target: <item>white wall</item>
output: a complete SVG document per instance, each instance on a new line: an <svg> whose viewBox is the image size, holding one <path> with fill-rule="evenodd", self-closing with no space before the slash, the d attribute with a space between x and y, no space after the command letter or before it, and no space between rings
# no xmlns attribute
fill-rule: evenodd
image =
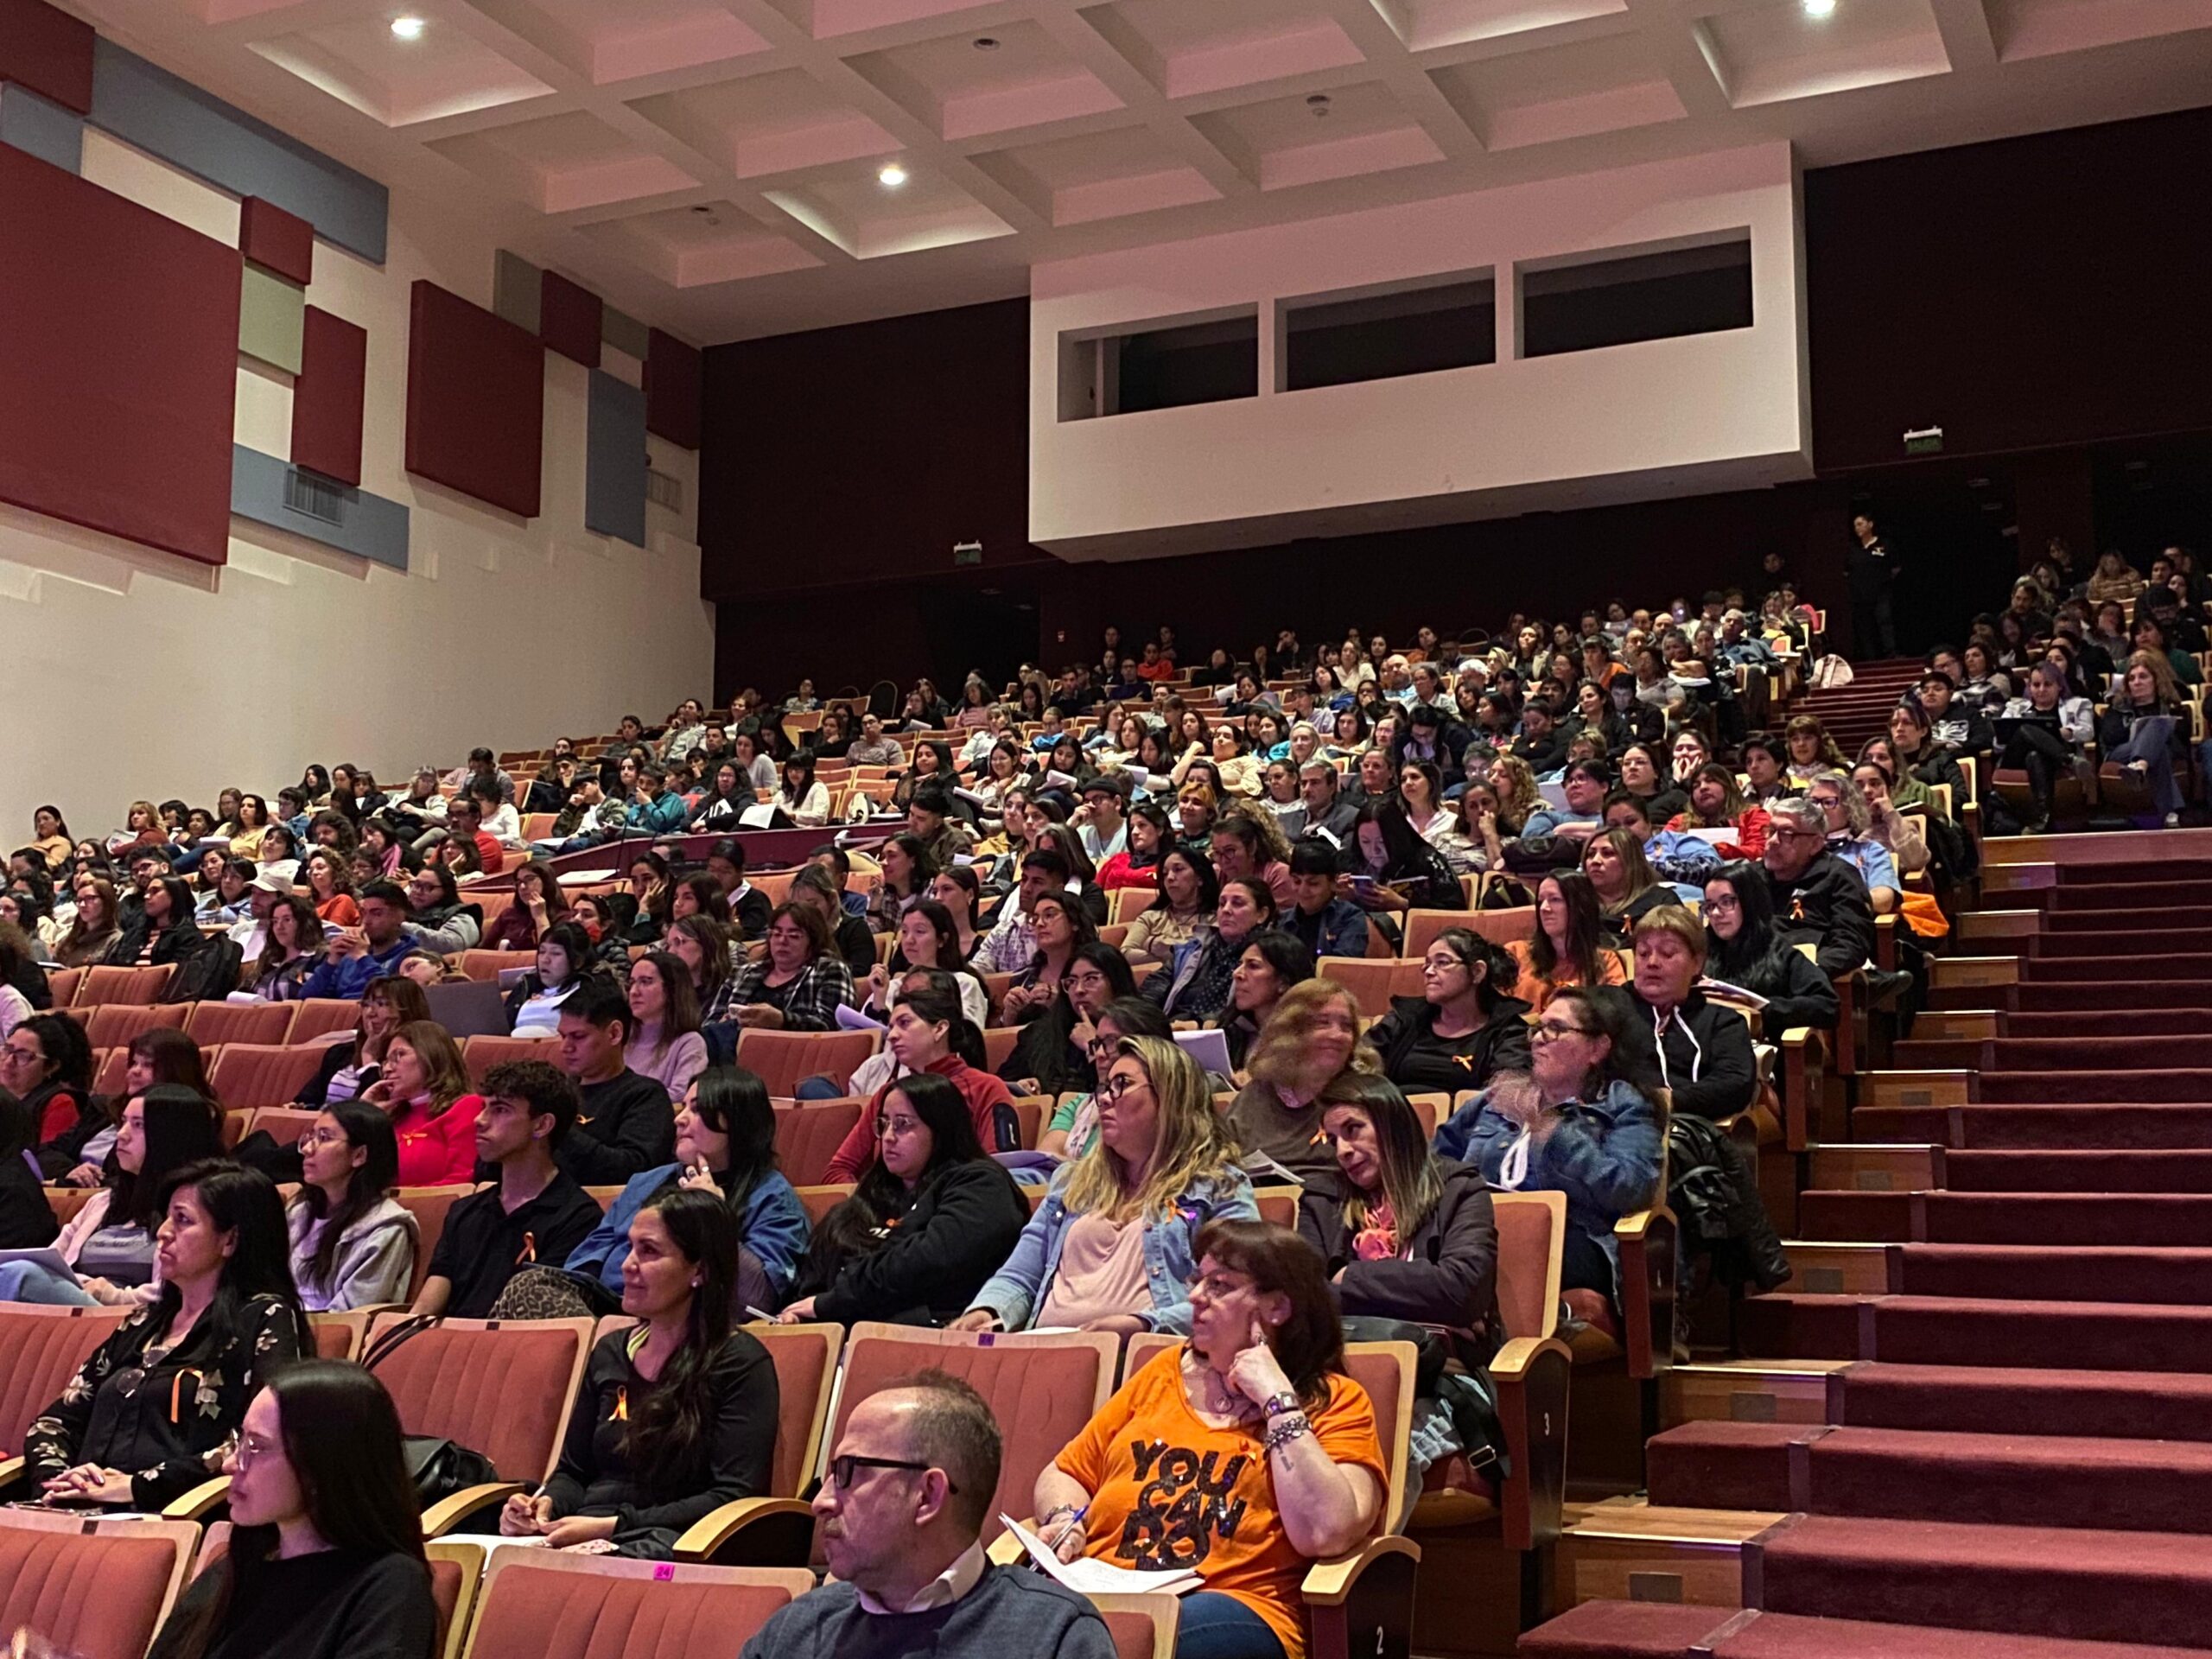
<svg viewBox="0 0 2212 1659"><path fill-rule="evenodd" d="M1128 557L1774 482L1811 475L1803 281L1796 170L1789 144L1776 143L1042 264L1032 270L1031 539L1069 559ZM1749 228L1755 315L1751 328L1522 360L1515 355L1515 268L1568 255L1679 244ZM1498 300L1498 360L1488 365L1341 386L1276 392L1276 308L1281 301L1484 269L1494 270ZM1058 367L1063 339L1128 323L1191 317L1256 304L1259 320L1258 397L1096 418L1061 419Z"/></svg>
<svg viewBox="0 0 2212 1659"><path fill-rule="evenodd" d="M687 695L710 695L714 608L698 597L697 456L653 438L653 466L683 481L683 515L650 507L646 550L586 532L582 524L586 369L548 353L543 516L526 523L404 473L409 285L421 276L488 306L494 249L426 238L396 195L387 265L380 269L319 241L308 302L369 330L363 487L411 507L410 569L404 574L234 518L228 565L220 570L0 505L0 849L27 841L34 804L56 801L79 838L116 828L130 799L175 797L209 804L230 784L272 798L310 762L359 761L385 782L423 761L454 765L471 746L537 747L564 733L608 731L626 710L654 721ZM236 200L90 129L83 172L92 181L235 245ZM281 457L289 454L289 382L240 362L236 441Z"/></svg>

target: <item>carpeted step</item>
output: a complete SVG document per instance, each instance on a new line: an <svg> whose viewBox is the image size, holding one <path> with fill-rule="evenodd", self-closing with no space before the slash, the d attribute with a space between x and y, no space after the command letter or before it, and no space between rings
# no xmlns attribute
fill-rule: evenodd
<svg viewBox="0 0 2212 1659"><path fill-rule="evenodd" d="M1903 1294L2004 1300L2044 1299L2069 1301L2113 1301L2181 1306L2212 1306L2212 1249L2063 1245L2053 1243L2003 1245L1915 1243L1898 1245L1891 1254L1890 1288Z"/></svg>
<svg viewBox="0 0 2212 1659"><path fill-rule="evenodd" d="M2005 1300L1896 1295L1876 1299L1871 1313L1874 1339L1850 1354L1815 1353L1812 1357L1861 1357L1902 1363L2037 1369L2092 1366L2101 1369L2162 1372L2212 1371L2212 1308L2098 1301Z"/></svg>
<svg viewBox="0 0 2212 1659"><path fill-rule="evenodd" d="M1529 1659L2200 1659L2204 1649L2012 1635L1996 1644L1983 1632L1926 1625L1908 1625L1723 1607L1599 1599L1584 1602L1520 1637L1517 1652Z"/></svg>
<svg viewBox="0 0 2212 1659"><path fill-rule="evenodd" d="M1998 1423L2022 1434L2081 1434L2150 1440L2212 1441L2212 1376L2173 1373L1913 1365L1876 1361L1863 1363L1833 1374L1829 1385L1829 1414L1838 1424L1924 1431L1978 1431Z"/></svg>
<svg viewBox="0 0 2212 1659"><path fill-rule="evenodd" d="M2206 1054L2202 1030L2181 1035L2133 1035L2122 1041L2063 1035L2045 1037L2013 1034L1986 1041L1968 1039L1913 1039L1895 1044L1893 1064L1897 1070L1979 1069L1986 1071L2019 1072L2089 1071L2105 1074L2131 1073L2137 1071L2186 1068L2201 1062Z"/></svg>
<svg viewBox="0 0 2212 1659"><path fill-rule="evenodd" d="M2212 977L2199 979L2138 980L2123 979L2095 983L2024 983L2007 988L2012 993L2010 1006L2018 1013L2078 1014L2114 1011L2172 1009L2212 1009ZM1990 988L1956 988L1955 995ZM1939 999L1946 994L1940 989L1931 994Z"/></svg>
<svg viewBox="0 0 2212 1659"><path fill-rule="evenodd" d="M2029 957L2037 959L2108 958L2116 947L2139 950L2145 956L2164 957L2212 957L2212 930L2171 925L2162 912L2143 915L2133 928L2102 930L2088 933L2046 931L2031 938Z"/></svg>
<svg viewBox="0 0 2212 1659"><path fill-rule="evenodd" d="M1811 1516L1787 1522L1745 1547L1745 1599L1769 1611L1836 1618L1853 1618L2108 1642L2211 1643L2212 1555L2202 1535ZM2062 1488L2044 1494L2050 1510L2063 1510L2067 1496Z"/></svg>
<svg viewBox="0 0 2212 1659"><path fill-rule="evenodd" d="M2149 906L2169 906L2177 908L2212 906L2212 879L2190 878L2167 880L2064 882L2049 890L2048 914L2056 915L2085 912L2135 912ZM2154 874L2160 867L2154 864L2145 868ZM2006 894L2005 900L2012 903L2018 895Z"/></svg>
<svg viewBox="0 0 2212 1659"><path fill-rule="evenodd" d="M1980 1632L1758 1611L1700 1651L1699 1659L1708 1652L1713 1659L2201 1659L2202 1649L2020 1636L2006 1637L1999 1647Z"/></svg>
<svg viewBox="0 0 2212 1659"><path fill-rule="evenodd" d="M1979 1077L1979 1100L1990 1103L2078 1103L2131 1105L2164 1102L2212 1102L2212 1068L2200 1064L2165 1069L2021 1072L1985 1071Z"/></svg>
<svg viewBox="0 0 2212 1659"><path fill-rule="evenodd" d="M2001 1035L2006 1039L2062 1039L2102 1043L2146 1037L2200 1036L2207 1028L2206 1011L2200 1007L2112 1009L2081 1012L2034 1013L2006 1013L2001 1020Z"/></svg>
<svg viewBox="0 0 2212 1659"><path fill-rule="evenodd" d="M1973 1150L2045 1150L2092 1147L2110 1150L2212 1149L2212 1103L2175 1102L2140 1103L1972 1103L1957 1107L1859 1106L1851 1115L1854 1139L1876 1142L1928 1142Z"/></svg>
<svg viewBox="0 0 2212 1659"><path fill-rule="evenodd" d="M2212 1195L2160 1193L1989 1192L1812 1190L1801 1194L1796 1232L1807 1240L1864 1243L2180 1247L2212 1245Z"/></svg>
<svg viewBox="0 0 2212 1659"><path fill-rule="evenodd" d="M2101 982L2146 974L2163 978L2195 981L2212 979L2212 952L2179 952L2134 955L2111 954L2125 947L2127 941L2107 938L2099 954L2045 957L2031 957L2024 960L2024 974L2030 983Z"/></svg>
<svg viewBox="0 0 2212 1659"><path fill-rule="evenodd" d="M2164 857L2135 861L2061 863L2056 869L2057 884L2061 888L2126 887L2139 893L2180 882L2212 881L2212 858Z"/></svg>
<svg viewBox="0 0 2212 1659"><path fill-rule="evenodd" d="M1738 1332L1744 1354L1751 1358L1858 1359L1917 1365L2076 1370L2085 1363L2110 1370L2212 1373L2212 1307L2101 1301L2021 1300L1908 1295L1796 1295L1777 1294L1749 1297L1742 1303Z"/></svg>
<svg viewBox="0 0 2212 1659"><path fill-rule="evenodd" d="M2044 917L2040 932L2046 936L2078 933L2106 934L2126 938L2147 926L2164 930L2212 930L2212 899L2195 904L2161 889L2136 908L2088 908L2072 906L2051 912Z"/></svg>
<svg viewBox="0 0 2212 1659"><path fill-rule="evenodd" d="M1903 1520L2026 1526L2062 1514L2072 1526L2156 1534L2212 1532L2212 1444L2140 1440L1978 1433L1932 1433L1853 1427L1838 1428L1805 1442L1810 1476L1808 1507L1815 1514L1890 1516ZM1789 1451L1768 1452L1765 1461L1784 1467L1786 1489ZM1738 1478L1752 1475L1746 1459Z"/></svg>
<svg viewBox="0 0 2212 1659"><path fill-rule="evenodd" d="M1793 1496L1792 1464L1813 1441L1831 1432L1826 1426L1696 1420L1661 1433L1646 1443L1648 1500L1656 1506L1787 1511L1806 1508L1800 1493Z"/></svg>
<svg viewBox="0 0 2212 1659"><path fill-rule="evenodd" d="M2099 1148L2054 1150L1957 1150L1946 1154L1943 1185L1952 1192L2009 1192L2212 1194L2212 1148L2192 1150L2119 1150Z"/></svg>

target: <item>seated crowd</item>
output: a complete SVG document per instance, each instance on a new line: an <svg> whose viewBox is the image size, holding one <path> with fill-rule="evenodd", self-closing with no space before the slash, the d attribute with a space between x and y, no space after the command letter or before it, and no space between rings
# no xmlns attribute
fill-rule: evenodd
<svg viewBox="0 0 2212 1659"><path fill-rule="evenodd" d="M1048 1548L1135 1567L1194 1567L1179 1653L1303 1659L1302 1570L1394 1523L1373 1407L1344 1363L1365 1320L1436 1326L1455 1375L1478 1376L1501 1341L1493 1192L1564 1194L1563 1291L1573 1319L1617 1332L1623 1291L1615 1224L1655 1200L1670 1134L1718 1134L1758 1092L1750 1006L1767 1032L1837 1025L1837 985L1873 973L1877 915L1932 938L1944 886L1974 874L1959 760L2019 764L2046 785L2082 723L2068 605L1945 652L1853 765L1809 715L1753 732L1767 670L1807 657L1811 618L1785 588L1751 615L1736 594L1553 626L1517 618L1495 643L1273 646L1179 677L1171 636L994 696L973 677L954 708L921 681L895 721L742 693L722 721L687 701L655 743L633 718L601 756L566 742L521 786L483 749L454 778L425 770L395 799L359 766L315 767L276 804L226 790L213 811L139 802L117 836L79 842L43 807L0 905L0 1233L56 1255L0 1263L0 1299L130 1310L29 1432L25 1472L53 1502L157 1508L219 1469L231 1474L235 1542L181 1601L154 1650L175 1656L429 1652L422 1549L390 1402L359 1369L313 1361L308 1314L376 1306L498 1320L628 1315L591 1351L555 1475L498 1513L505 1540L665 1560L685 1527L766 1484L778 1418L777 1376L747 1319L1170 1335L1037 1480L1033 1510ZM1100 1659L1113 1647L1089 1604L1036 1575L988 1566L978 1546L1000 1461L997 1427L966 1385L932 1372L870 1395L831 1450L814 1506L834 1583L779 1613L745 1650L913 1652L989 1636ZM226 1153L221 1109L193 1038L166 1027L132 1038L118 1090L96 1095L85 1027L52 1007L49 969L170 965L169 1001L359 1001L299 1097L315 1115L293 1145L253 1133ZM816 1220L778 1166L779 1104L741 1059L746 1031L827 1032L880 1026L882 1046L849 1077L807 1078L797 1096L861 1101ZM861 795L856 844L821 846L772 901L732 834L692 868L676 835L832 819L823 760L881 768L890 800ZM474 1082L428 997L478 945L515 952L505 1025L546 1046ZM2174 664L2140 647L2124 675L2122 752L2172 789ZM1370 1021L1326 962L1404 943L1414 912L1465 912L1425 936L1415 994ZM1165 1447L1240 1524L1163 1530ZM1417 1464L1491 1458L1446 1399L1424 1398ZM551 859L620 837L627 866L572 893ZM427 1255L400 1188L467 1185ZM1739 1240L1761 1285L1788 1274L1763 1223ZM2025 713L1985 717L2026 651ZM512 897L490 924L471 893L505 873ZM42 1180L91 1191L60 1227ZM1290 1188L1289 1229L1259 1219L1267 1188ZM376 1623L382 1646L333 1645L356 1618ZM1018 1098L1042 1096L1038 1135L1025 1147ZM518 809L556 815L533 849ZM1525 917L1495 939L1479 912Z"/></svg>

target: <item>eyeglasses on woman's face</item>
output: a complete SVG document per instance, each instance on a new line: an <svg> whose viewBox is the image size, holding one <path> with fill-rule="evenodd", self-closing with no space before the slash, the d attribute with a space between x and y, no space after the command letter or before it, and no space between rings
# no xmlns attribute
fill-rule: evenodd
<svg viewBox="0 0 2212 1659"><path fill-rule="evenodd" d="M1097 1091L1098 1098L1104 1103L1116 1102L1135 1090L1148 1087L1148 1080L1141 1070L1133 1069L1115 1073L1102 1082Z"/></svg>
<svg viewBox="0 0 2212 1659"><path fill-rule="evenodd" d="M1548 1041L1571 1037L1588 1038L1595 1034L1587 1028L1564 1016L1552 1016L1539 1020L1532 1029L1532 1038L1536 1040Z"/></svg>

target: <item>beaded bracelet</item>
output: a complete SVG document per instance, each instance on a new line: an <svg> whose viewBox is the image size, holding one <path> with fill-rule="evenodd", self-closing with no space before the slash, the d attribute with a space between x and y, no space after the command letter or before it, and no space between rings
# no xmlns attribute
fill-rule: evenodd
<svg viewBox="0 0 2212 1659"><path fill-rule="evenodd" d="M1270 1454L1281 1446L1311 1432L1310 1421L1303 1413L1294 1413L1277 1417L1269 1427L1263 1441L1263 1452Z"/></svg>

